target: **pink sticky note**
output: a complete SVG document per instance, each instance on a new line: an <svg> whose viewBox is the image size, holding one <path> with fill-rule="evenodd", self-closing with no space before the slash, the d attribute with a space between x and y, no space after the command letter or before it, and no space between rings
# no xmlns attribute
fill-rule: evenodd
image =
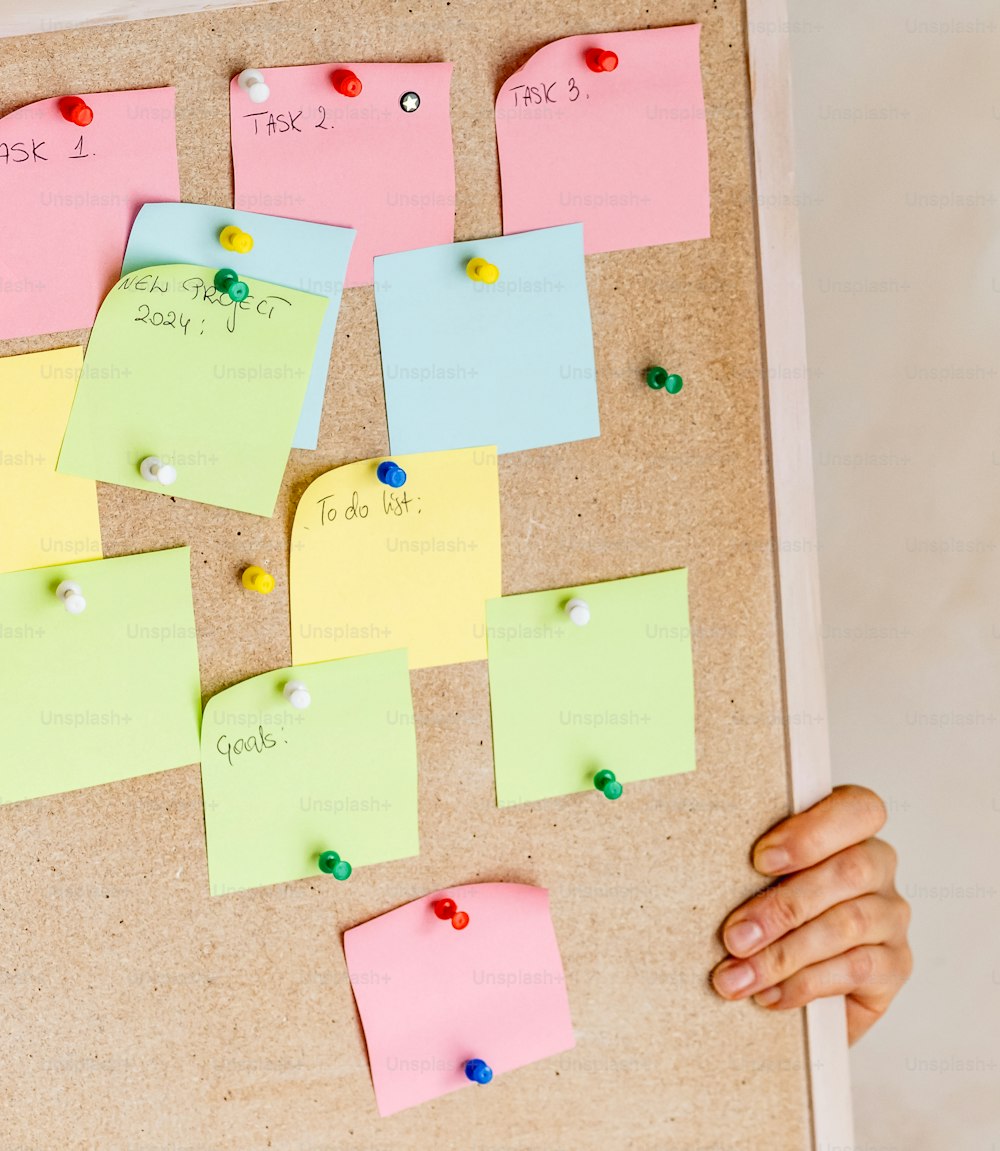
<svg viewBox="0 0 1000 1151"><path fill-rule="evenodd" d="M60 110L61 97L43 100L21 108L0 119L0 180L3 208L0 224L0 339L91 327L101 302L118 277L130 229L139 208L146 202L178 201L180 195L175 133L174 88L77 94L93 112L93 122L83 127L65 119Z"/></svg>
<svg viewBox="0 0 1000 1151"><path fill-rule="evenodd" d="M455 182L450 117L451 63L345 63L263 69L270 96L264 103L253 103L234 77L230 99L236 208L357 229L347 272L345 287L373 284L373 256L452 242L454 235ZM359 96L344 96L333 85L336 72L352 72L362 84Z"/></svg>
<svg viewBox="0 0 1000 1151"><path fill-rule="evenodd" d="M467 1060L483 1059L497 1076L575 1046L563 971L545 889L520 884L486 883L455 887L414 901L345 932L344 945L351 982L363 1024L379 1113L385 1116L467 1086L489 1090L471 1083L464 1072ZM437 899L450 898L470 919L463 931L436 916L433 905Z"/></svg>
<svg viewBox="0 0 1000 1151"><path fill-rule="evenodd" d="M699 59L700 25L569 37L544 46L502 86L496 102L496 125L501 171L504 233L508 234L582 221L585 253L594 253L708 237L710 233L710 201L707 139ZM588 67L587 54L595 49L616 54L619 62L614 70L596 73Z"/></svg>

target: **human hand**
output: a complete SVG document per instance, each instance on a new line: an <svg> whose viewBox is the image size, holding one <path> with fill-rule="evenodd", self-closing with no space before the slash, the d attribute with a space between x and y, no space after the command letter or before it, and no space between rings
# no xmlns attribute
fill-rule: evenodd
<svg viewBox="0 0 1000 1151"><path fill-rule="evenodd" d="M778 823L754 845L753 864L760 873L777 878L774 884L730 913L723 925L723 941L730 955L713 970L712 981L717 993L729 1000L753 999L768 1010L798 1008L821 996L846 995L849 1042L854 1043L880 1018L913 969L907 937L911 908L895 887L896 854L892 846L874 837L885 823L887 812L881 798L866 788L852 785L839 787L812 808Z"/></svg>

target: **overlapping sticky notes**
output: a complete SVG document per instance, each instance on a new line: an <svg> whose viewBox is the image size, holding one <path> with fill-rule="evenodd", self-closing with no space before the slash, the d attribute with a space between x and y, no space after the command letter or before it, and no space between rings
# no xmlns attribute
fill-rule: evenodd
<svg viewBox="0 0 1000 1151"><path fill-rule="evenodd" d="M335 850L352 868L419 854L417 766L409 676L405 651L394 650L338 661L276 670L247 680L214 696L206 706L202 729L202 772L210 885L214 895L313 876L324 879L317 866L320 853ZM312 701L300 711L283 696L286 683L303 682Z"/></svg>
<svg viewBox="0 0 1000 1151"><path fill-rule="evenodd" d="M46 99L21 108L0 119L0 170L2 174L3 212L0 221L0 284L4 290L0 314L0 339L90 327L101 301L116 279L132 220L144 201L178 201L180 193L176 150L173 88L86 94L81 97L94 114L91 124L81 127L63 117L59 98Z"/></svg>
<svg viewBox="0 0 1000 1151"><path fill-rule="evenodd" d="M564 974L545 889L521 884L486 883L461 886L411 902L344 932L344 946L352 986L363 1025L378 1109L383 1117L470 1085L464 1070L467 1060L482 1059L497 1076L572 1048L574 1041ZM448 897L470 916L468 926L458 931L434 913L435 900Z"/></svg>
<svg viewBox="0 0 1000 1151"><path fill-rule="evenodd" d="M450 117L451 63L352 63L284 67L261 70L271 94L264 103L253 103L234 77L229 94L236 208L353 228L358 232L348 268L346 287L372 283L374 255L451 241L454 235L455 182ZM361 83L360 95L343 95L333 86L336 74L352 72Z"/></svg>
<svg viewBox="0 0 1000 1151"><path fill-rule="evenodd" d="M503 453L598 436L600 431L591 321L583 257L583 234L579 224L522 234L436 247L378 258L375 290L390 442L393 452L432 451L494 442ZM465 272L469 260L479 257L499 268L499 280L492 284L473 282Z"/></svg>
<svg viewBox="0 0 1000 1151"><path fill-rule="evenodd" d="M501 591L499 489L495 447L448 452L392 457L407 475L405 485L393 489L377 479L378 460L367 460L337 468L317 478L300 498L293 522L290 562L291 645L294 663L301 664L406 646L411 669L486 658L485 601Z"/></svg>
<svg viewBox="0 0 1000 1151"><path fill-rule="evenodd" d="M694 696L686 569L581 586L491 599L487 606L490 687L497 800L499 807L582 791L594 791L594 775L610 769L625 789L618 803L627 803L629 782L695 770ZM565 606L576 597L589 607L590 621L582 627L570 621Z"/></svg>
<svg viewBox="0 0 1000 1151"><path fill-rule="evenodd" d="M0 572L100 557L102 553L96 489L94 481L57 474L55 467L82 364L82 350L78 347L0 358Z"/></svg>
<svg viewBox="0 0 1000 1151"><path fill-rule="evenodd" d="M243 278L250 275L270 283L303 289L327 297L328 305L318 337L305 396L292 447L314 449L317 442L332 345L346 269L354 237L353 230L197 204L149 204L141 209L130 234L121 275L125 276L147 267L174 262L233 268ZM244 254L223 248L219 241L220 231L232 225L254 238L251 252Z"/></svg>
<svg viewBox="0 0 1000 1151"><path fill-rule="evenodd" d="M324 297L244 277L250 294L239 304L215 289L211 267L178 264L149 267L119 280L101 307L88 347L58 466L60 471L266 516L272 514L300 412L327 303ZM138 468L142 460L151 456L176 467L176 481L168 488L144 480Z"/></svg>
<svg viewBox="0 0 1000 1151"><path fill-rule="evenodd" d="M0 640L0 727L4 734L4 751L0 759L0 801L7 804L197 763L199 755L200 682L187 547L164 551L0 574L0 611L4 623ZM70 614L55 592L64 580L75 580L87 604L81 614Z"/></svg>
<svg viewBox="0 0 1000 1151"><path fill-rule="evenodd" d="M502 85L496 101L496 125L501 174L504 233L512 233L574 221L583 221L587 254L709 237L710 203L707 135L699 58L700 25L689 25L569 37L546 45ZM586 56L594 51L617 54L618 64L613 71L591 71Z"/></svg>

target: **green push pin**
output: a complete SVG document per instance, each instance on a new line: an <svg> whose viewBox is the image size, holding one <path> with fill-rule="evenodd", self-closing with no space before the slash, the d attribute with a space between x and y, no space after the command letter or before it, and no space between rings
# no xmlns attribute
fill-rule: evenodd
<svg viewBox="0 0 1000 1151"><path fill-rule="evenodd" d="M233 269L223 268L216 273L214 280L214 287L221 293L225 293L235 302L241 302L249 296L249 289L247 284L239 280L237 273Z"/></svg>
<svg viewBox="0 0 1000 1151"><path fill-rule="evenodd" d="M352 867L346 860L342 860L338 853L334 851L325 851L319 855L319 868L323 873L332 875L335 879L343 881L349 878L352 873Z"/></svg>
<svg viewBox="0 0 1000 1151"><path fill-rule="evenodd" d="M670 394L676 394L680 392L683 386L683 380L680 375L669 373L663 368L658 366L651 366L646 373L646 381L649 387L656 390L664 389Z"/></svg>
<svg viewBox="0 0 1000 1151"><path fill-rule="evenodd" d="M623 790L622 786L617 780L614 772L605 769L596 773L593 780L595 788L603 793L608 800L615 800L621 796Z"/></svg>

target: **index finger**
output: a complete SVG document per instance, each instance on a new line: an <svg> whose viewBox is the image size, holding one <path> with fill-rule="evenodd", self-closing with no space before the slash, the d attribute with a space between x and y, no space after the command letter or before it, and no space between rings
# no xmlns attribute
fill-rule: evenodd
<svg viewBox="0 0 1000 1151"><path fill-rule="evenodd" d="M866 788L854 785L836 787L831 794L812 807L779 823L762 837L754 847L753 862L756 869L765 875L783 875L812 866L835 854L876 835L885 823L887 815L884 803L875 793Z"/></svg>

